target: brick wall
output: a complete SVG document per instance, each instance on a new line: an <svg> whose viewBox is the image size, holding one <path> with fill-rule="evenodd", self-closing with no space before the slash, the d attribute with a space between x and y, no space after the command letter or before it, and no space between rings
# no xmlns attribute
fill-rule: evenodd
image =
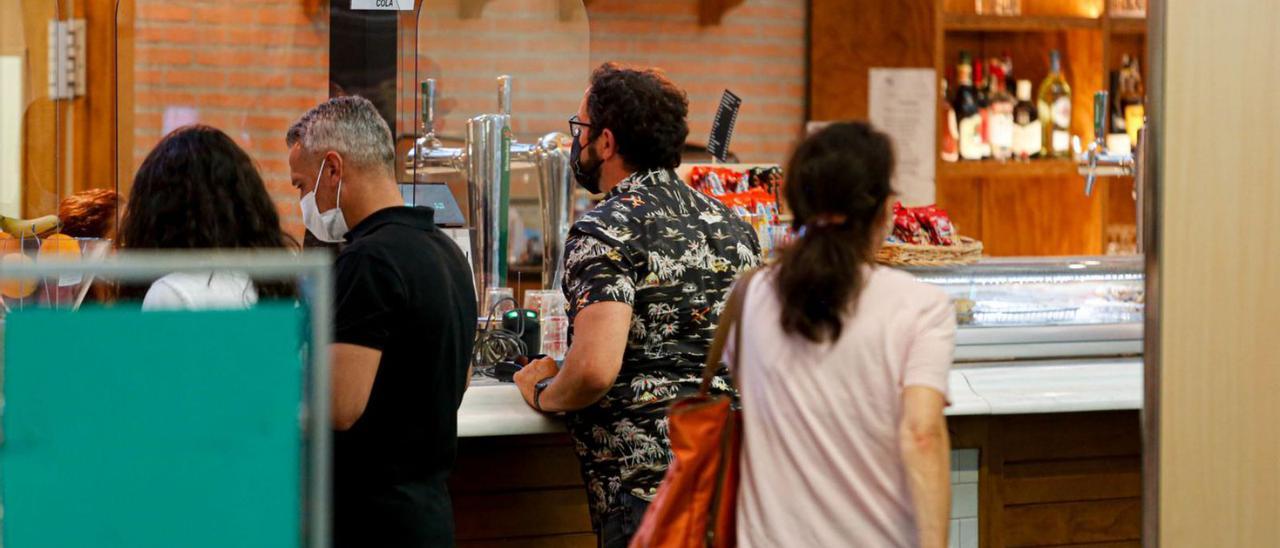
<svg viewBox="0 0 1280 548"><path fill-rule="evenodd" d="M284 134L291 122L307 109L328 96L328 31L324 16L316 22L305 13L301 2L262 3L243 0L136 0L134 71L134 166L138 165L167 129L197 121L217 127L228 133L258 162L264 178L290 232L300 236L302 232L296 192L290 187Z"/></svg>
<svg viewBox="0 0 1280 548"><path fill-rule="evenodd" d="M591 56L594 63L613 60L664 67L672 79L689 93L691 141L705 143L723 88L728 88L744 99L731 149L745 162L782 162L802 130L805 114L806 0L747 0L728 12L719 26L700 27L697 22L696 3L692 0L656 0L641 2L626 0L593 0L590 7L591 29Z"/></svg>
<svg viewBox="0 0 1280 548"><path fill-rule="evenodd" d="M446 133L460 134L467 116L495 110L495 76L510 73L515 79L513 111L516 133L528 135L565 130L565 119L576 111L590 70L606 60L660 67L690 95L691 142L705 143L722 92L726 87L745 99L732 147L744 162L781 162L802 128L805 114L805 0L748 0L728 12L720 25L702 27L697 22L697 0L592 0L589 7L589 25L580 12L563 14L554 0L490 0L479 19L462 19L454 2L430 2L418 30L419 78L438 77Z"/></svg>
<svg viewBox="0 0 1280 548"><path fill-rule="evenodd" d="M457 1L428 0L417 25L418 74L401 78L404 91L428 76L440 79L440 132L461 137L466 117L496 110L496 75L509 73L516 79L513 106L515 130L523 139L566 128L565 118L575 112L591 68L604 61L659 66L690 95L691 142L705 142L722 89L729 88L745 99L731 149L747 162L782 162L803 125L805 105L805 0L747 0L727 13L719 26L699 27L696 0L591 0L589 9L563 9L559 0L489 0L478 17L463 17ZM297 116L327 96L328 33L325 15L309 16L303 0L291 0L269 4L245 0L136 0L134 84L135 102L135 159L140 162L166 129L197 120L224 129L254 156L291 232L301 234L295 192L289 187L284 131ZM407 92L401 102L402 113L415 102ZM412 119L400 116L402 130ZM413 33L406 32L401 41L413 40Z"/></svg>

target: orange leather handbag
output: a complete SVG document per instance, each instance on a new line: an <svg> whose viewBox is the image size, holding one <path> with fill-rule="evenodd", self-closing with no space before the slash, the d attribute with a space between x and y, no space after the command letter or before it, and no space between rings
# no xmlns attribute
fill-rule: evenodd
<svg viewBox="0 0 1280 548"><path fill-rule="evenodd" d="M669 413L669 434L673 459L653 501L648 508L640 526L630 543L630 548L682 548L705 547L728 548L736 545L736 503L739 481L739 458L741 450L741 411L733 408L730 396L709 396L711 384L720 365L725 344L731 329L736 344L740 346L743 301L755 270L741 276L728 299L708 353L699 394L674 403ZM734 352L731 371L737 371L741 352Z"/></svg>

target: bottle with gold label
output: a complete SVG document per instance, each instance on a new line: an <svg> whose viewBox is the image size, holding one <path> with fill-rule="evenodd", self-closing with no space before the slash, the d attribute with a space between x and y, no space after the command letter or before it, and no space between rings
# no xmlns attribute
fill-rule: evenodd
<svg viewBox="0 0 1280 548"><path fill-rule="evenodd" d="M1048 158L1066 158L1071 154L1069 149L1071 114L1071 89L1062 73L1060 55L1056 49L1050 52L1050 73L1040 86L1038 98L1039 117L1042 124L1042 156Z"/></svg>

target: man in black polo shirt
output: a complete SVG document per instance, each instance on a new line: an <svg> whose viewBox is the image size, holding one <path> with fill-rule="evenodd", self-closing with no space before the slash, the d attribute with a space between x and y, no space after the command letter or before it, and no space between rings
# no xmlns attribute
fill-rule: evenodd
<svg viewBox="0 0 1280 548"><path fill-rule="evenodd" d="M304 225L318 240L347 243L336 259L335 332L332 348L332 420L334 433L334 546L401 547L452 546L453 520L446 480L455 458L457 412L467 383L477 315L476 299L468 263L454 242L434 226L433 209L404 207L394 176L392 134L373 105L361 97L331 98L302 116L287 133L292 184L300 191Z"/></svg>

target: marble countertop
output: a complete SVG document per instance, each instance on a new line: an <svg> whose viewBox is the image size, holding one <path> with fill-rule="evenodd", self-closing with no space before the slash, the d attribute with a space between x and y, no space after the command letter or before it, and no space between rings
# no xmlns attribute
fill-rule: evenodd
<svg viewBox="0 0 1280 548"><path fill-rule="evenodd" d="M958 366L950 372L950 402L945 414L953 416L1048 413L1140 409L1142 405L1143 383L1143 364L1140 358L1092 361L1000 363ZM536 412L527 406L513 384L478 378L466 392L459 413L457 434L461 437L476 437L565 432L562 420Z"/></svg>

